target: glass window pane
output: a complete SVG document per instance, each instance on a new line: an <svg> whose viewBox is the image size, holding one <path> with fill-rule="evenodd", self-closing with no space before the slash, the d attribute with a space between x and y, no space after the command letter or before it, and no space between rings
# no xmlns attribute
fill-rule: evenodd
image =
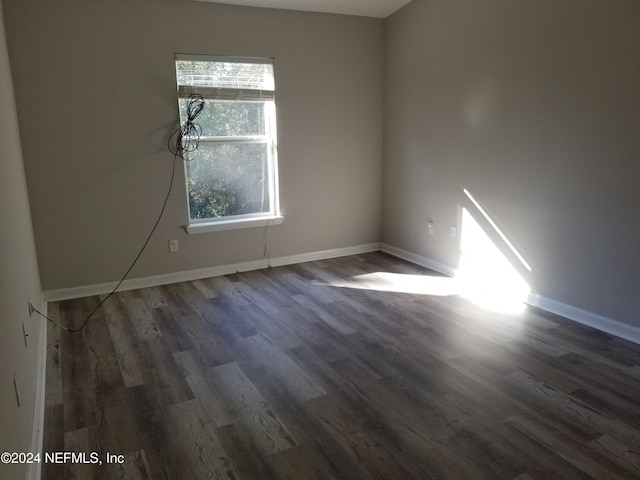
<svg viewBox="0 0 640 480"><path fill-rule="evenodd" d="M202 136L262 136L266 135L265 122L265 102L214 101L207 100L202 111L195 121L202 129ZM186 122L186 111L189 99L179 99L181 123Z"/></svg>
<svg viewBox="0 0 640 480"><path fill-rule="evenodd" d="M270 212L270 184L268 158L268 144L264 143L253 144L201 143L196 157L192 161L186 162L190 213L191 219L200 219Z"/></svg>

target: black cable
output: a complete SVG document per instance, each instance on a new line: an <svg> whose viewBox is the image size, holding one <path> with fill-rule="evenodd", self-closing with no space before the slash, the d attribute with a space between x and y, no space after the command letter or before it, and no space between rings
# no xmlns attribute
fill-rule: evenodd
<svg viewBox="0 0 640 480"><path fill-rule="evenodd" d="M194 123L194 121L204 108L204 101L202 96L198 94L192 94L189 98L189 103L187 109L187 121L170 135L168 142L169 151L174 154L172 165L172 172L168 189L159 214L154 225L137 255L123 276L111 292L103 299L99 303L84 320L80 327L73 329L65 326L59 322L50 318L32 306L33 311L46 319L52 323L59 326L70 333L77 333L83 330L86 326L89 320L98 310L118 289L127 277L138 261L150 241L162 218L171 193L175 177L175 173L176 161L178 157L184 159L184 154L196 151L198 147L201 128L198 124ZM172 140L173 139L175 148L172 148Z"/></svg>
<svg viewBox="0 0 640 480"><path fill-rule="evenodd" d="M201 127L197 124L194 121L204 108L204 99L200 94L194 93L189 96L189 101L187 105L187 119L184 124L174 131L168 139L168 150L176 156L188 161L190 158L185 158L185 154L196 151L199 145L199 139L201 135Z"/></svg>

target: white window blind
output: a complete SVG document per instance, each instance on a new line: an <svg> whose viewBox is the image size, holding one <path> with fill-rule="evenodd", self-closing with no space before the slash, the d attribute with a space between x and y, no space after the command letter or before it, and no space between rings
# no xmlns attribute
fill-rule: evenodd
<svg viewBox="0 0 640 480"><path fill-rule="evenodd" d="M187 98L193 93L200 93L205 99L214 100L229 100L262 101L274 100L275 92L273 69L273 63L271 59L247 57L221 57L198 55L186 55L176 54L176 65L181 65L181 68L177 68L178 94L179 98Z"/></svg>

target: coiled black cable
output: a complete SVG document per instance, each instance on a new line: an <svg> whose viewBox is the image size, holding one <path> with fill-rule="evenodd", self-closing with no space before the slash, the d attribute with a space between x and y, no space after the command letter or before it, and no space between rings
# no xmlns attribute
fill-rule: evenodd
<svg viewBox="0 0 640 480"><path fill-rule="evenodd" d="M193 152L197 150L202 130L200 126L193 122L204 109L204 100L201 94L194 93L189 96L189 100L187 106L187 118L184 124L182 125L171 134L168 140L168 148L170 152L184 160L191 160L191 158L185 158L185 154Z"/></svg>

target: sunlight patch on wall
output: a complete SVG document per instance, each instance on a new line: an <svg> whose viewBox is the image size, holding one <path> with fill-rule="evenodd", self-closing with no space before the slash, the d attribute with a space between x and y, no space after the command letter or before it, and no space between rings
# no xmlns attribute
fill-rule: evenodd
<svg viewBox="0 0 640 480"><path fill-rule="evenodd" d="M530 288L514 267L509 262L476 221L467 209L463 207L462 214L462 226L460 267L457 273L461 294L483 307L504 312L515 313L523 310L530 291ZM530 270L528 264L522 259L524 266ZM497 232L503 234L495 227ZM512 248L511 244L507 245Z"/></svg>
<svg viewBox="0 0 640 480"><path fill-rule="evenodd" d="M529 271L531 271L531 267L522 256L520 253L513 245L506 236L499 228L478 202L471 194L467 189L463 188L463 191L465 194L489 223L491 226L517 258L525 268Z"/></svg>

